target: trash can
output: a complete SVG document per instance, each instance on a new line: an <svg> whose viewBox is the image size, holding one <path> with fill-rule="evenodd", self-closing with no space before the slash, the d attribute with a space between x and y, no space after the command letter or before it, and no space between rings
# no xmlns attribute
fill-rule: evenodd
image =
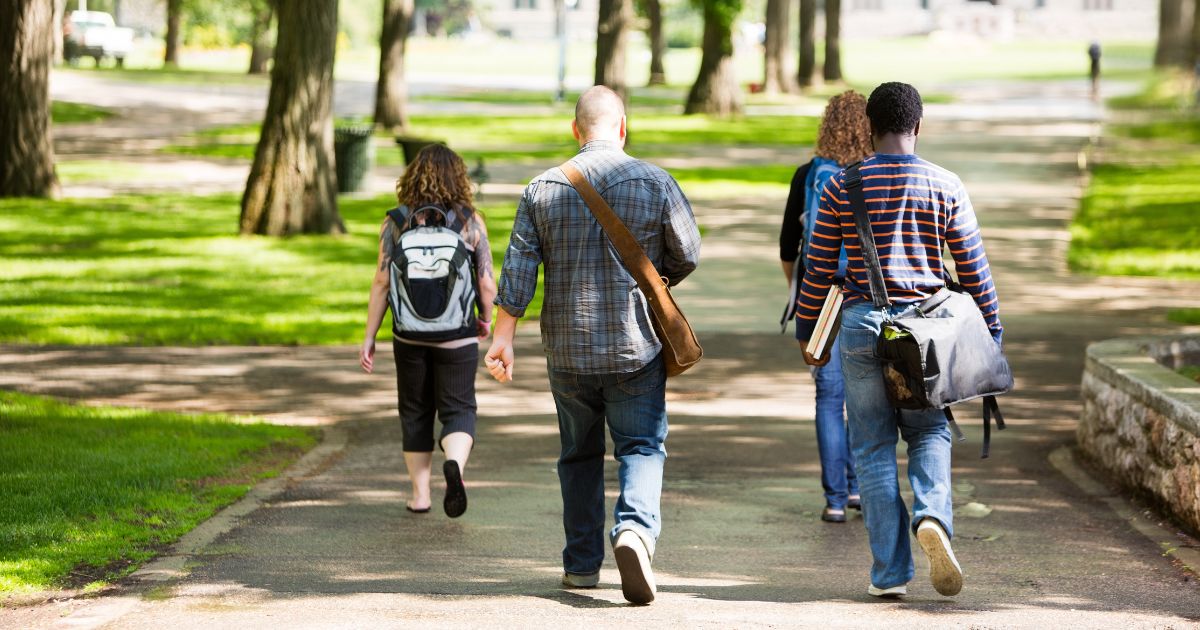
<svg viewBox="0 0 1200 630"><path fill-rule="evenodd" d="M374 156L374 147L372 141L373 128L369 125L337 126L334 131L336 172L339 192L354 192L359 190L365 177L371 168Z"/></svg>
<svg viewBox="0 0 1200 630"><path fill-rule="evenodd" d="M427 146L435 144L440 144L445 145L444 141L438 140L419 138L408 136L396 136L395 143L401 147L406 165L411 163L420 151Z"/></svg>

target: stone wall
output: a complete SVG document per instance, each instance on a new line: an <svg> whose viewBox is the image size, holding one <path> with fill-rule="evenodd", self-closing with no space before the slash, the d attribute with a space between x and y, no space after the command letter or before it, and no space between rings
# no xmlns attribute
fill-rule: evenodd
<svg viewBox="0 0 1200 630"><path fill-rule="evenodd" d="M1200 364L1200 337L1179 336L1112 340L1093 344L1088 347L1082 386L1084 406L1077 436L1081 448L1092 461L1125 487L1152 500L1195 533L1200 533L1200 384L1173 372L1182 364Z"/></svg>

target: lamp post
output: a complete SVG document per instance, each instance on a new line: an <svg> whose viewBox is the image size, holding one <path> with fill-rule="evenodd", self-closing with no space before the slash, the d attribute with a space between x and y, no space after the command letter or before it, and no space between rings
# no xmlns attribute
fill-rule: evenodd
<svg viewBox="0 0 1200 630"><path fill-rule="evenodd" d="M559 48L558 53L557 86L555 97L555 103L563 103L566 99L566 72L568 37L567 26L567 9L573 9L577 6L578 0L555 0L555 25Z"/></svg>

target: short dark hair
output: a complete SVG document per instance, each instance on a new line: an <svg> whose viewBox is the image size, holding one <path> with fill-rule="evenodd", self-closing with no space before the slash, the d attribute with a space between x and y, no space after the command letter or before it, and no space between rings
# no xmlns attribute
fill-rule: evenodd
<svg viewBox="0 0 1200 630"><path fill-rule="evenodd" d="M874 135L882 135L887 133L908 134L914 131L923 114L923 105L919 92L911 85L899 82L888 82L880 85L871 93L867 105L867 115L871 122Z"/></svg>

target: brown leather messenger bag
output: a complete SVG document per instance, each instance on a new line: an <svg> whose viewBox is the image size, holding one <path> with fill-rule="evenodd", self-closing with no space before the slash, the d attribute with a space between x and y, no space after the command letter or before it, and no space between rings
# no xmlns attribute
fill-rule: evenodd
<svg viewBox="0 0 1200 630"><path fill-rule="evenodd" d="M668 280L660 275L633 235L608 204L575 166L569 160L560 167L594 216L621 257L627 270L635 280L650 307L651 321L656 334L662 345L662 354L667 376L679 375L699 362L704 353L690 325L678 307L668 288Z"/></svg>

